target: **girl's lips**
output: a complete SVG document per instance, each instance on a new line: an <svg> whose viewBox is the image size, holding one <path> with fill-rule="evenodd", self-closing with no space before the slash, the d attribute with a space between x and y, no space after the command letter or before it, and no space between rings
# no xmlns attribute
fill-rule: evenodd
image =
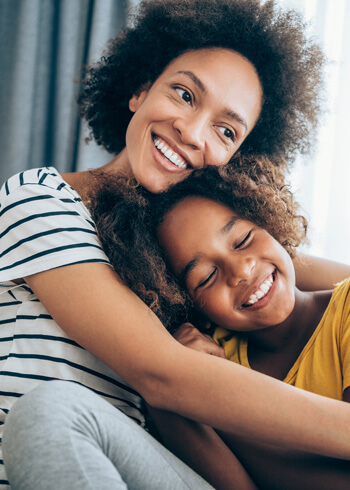
<svg viewBox="0 0 350 490"><path fill-rule="evenodd" d="M151 143L151 150L153 158L164 168L168 171L175 173L182 173L191 171L192 167L186 159L169 144L162 138L155 134L152 134ZM171 153L171 157L176 163L172 162L164 153L164 149L166 154L170 149ZM156 141L157 143L157 147L161 146L163 151L156 147ZM163 145L160 144L163 143Z"/></svg>
<svg viewBox="0 0 350 490"><path fill-rule="evenodd" d="M278 277L276 269L272 274L273 280L273 282L270 288L266 294L260 299L254 303L252 304L245 303L241 305L238 309L242 311L243 310L255 311L264 307L268 304L274 295L275 294L278 282Z"/></svg>

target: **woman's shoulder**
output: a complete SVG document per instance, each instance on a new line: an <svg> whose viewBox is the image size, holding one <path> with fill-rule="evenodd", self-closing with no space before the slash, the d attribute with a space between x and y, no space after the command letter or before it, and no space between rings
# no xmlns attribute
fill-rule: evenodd
<svg viewBox="0 0 350 490"><path fill-rule="evenodd" d="M101 247L91 215L82 202L80 197L62 178L55 168L49 167L40 169L32 169L13 176L3 186L0 197L0 237L2 244L2 249L0 255L0 281L11 281L47 270L81 262L98 262L109 263Z"/></svg>
<svg viewBox="0 0 350 490"><path fill-rule="evenodd" d="M16 174L9 178L2 186L0 190L0 217L4 217L5 221L13 219L21 219L32 213L47 212L45 213L63 210L82 216L93 228L94 226L89 212L83 203L78 193L65 181L57 170L53 167L41 167L27 170Z"/></svg>
<svg viewBox="0 0 350 490"><path fill-rule="evenodd" d="M58 191L62 191L67 192L73 196L73 198L79 198L78 194L65 182L57 170L53 167L41 167L27 170L18 173L9 178L2 186L0 192L0 203L7 199L12 199L14 195L29 194L38 195Z"/></svg>

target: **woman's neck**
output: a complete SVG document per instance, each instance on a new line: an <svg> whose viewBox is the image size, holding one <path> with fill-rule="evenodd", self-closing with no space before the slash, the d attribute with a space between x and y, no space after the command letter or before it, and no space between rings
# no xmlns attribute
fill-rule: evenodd
<svg viewBox="0 0 350 490"><path fill-rule="evenodd" d="M85 203L89 202L90 198L95 194L98 183L98 175L110 175L111 178L123 175L125 176L132 177L128 168L126 154L126 149L123 149L117 156L104 165L96 169L76 172L61 174L62 178L79 194L83 201Z"/></svg>

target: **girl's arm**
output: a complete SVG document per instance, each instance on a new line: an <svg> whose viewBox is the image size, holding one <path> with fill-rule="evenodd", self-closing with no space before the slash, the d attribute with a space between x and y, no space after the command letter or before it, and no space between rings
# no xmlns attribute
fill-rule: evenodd
<svg viewBox="0 0 350 490"><path fill-rule="evenodd" d="M326 290L333 289L335 284L350 276L350 266L340 263L302 254L298 254L293 260L296 273L296 284L299 289L305 291Z"/></svg>
<svg viewBox="0 0 350 490"><path fill-rule="evenodd" d="M83 263L50 270L27 277L26 281L55 320L68 335L108 365L138 391L151 406L171 411L213 427L260 441L264 441L281 446L350 460L350 408L348 404L308 393L215 356L210 356L182 346L168 333L157 318L135 294L122 284L109 266L99 263Z"/></svg>
<svg viewBox="0 0 350 490"><path fill-rule="evenodd" d="M212 428L182 417L173 413L152 408L148 406L148 411L156 428L162 439L162 443L173 453L177 456L207 481L217 490L257 490L256 486L244 468L236 457Z"/></svg>

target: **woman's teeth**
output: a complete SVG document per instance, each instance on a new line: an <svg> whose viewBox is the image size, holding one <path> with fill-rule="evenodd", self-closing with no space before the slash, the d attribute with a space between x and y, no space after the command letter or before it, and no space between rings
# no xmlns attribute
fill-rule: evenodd
<svg viewBox="0 0 350 490"><path fill-rule="evenodd" d="M271 287L273 283L273 275L271 274L266 280L264 283L262 283L258 290L253 294L250 296L246 304L244 305L252 305L254 304L261 299L267 294Z"/></svg>
<svg viewBox="0 0 350 490"><path fill-rule="evenodd" d="M153 140L156 147L167 159L177 166L182 169L186 169L187 165L185 161L175 152L174 152L166 145L164 141L159 139L160 138L157 138Z"/></svg>

